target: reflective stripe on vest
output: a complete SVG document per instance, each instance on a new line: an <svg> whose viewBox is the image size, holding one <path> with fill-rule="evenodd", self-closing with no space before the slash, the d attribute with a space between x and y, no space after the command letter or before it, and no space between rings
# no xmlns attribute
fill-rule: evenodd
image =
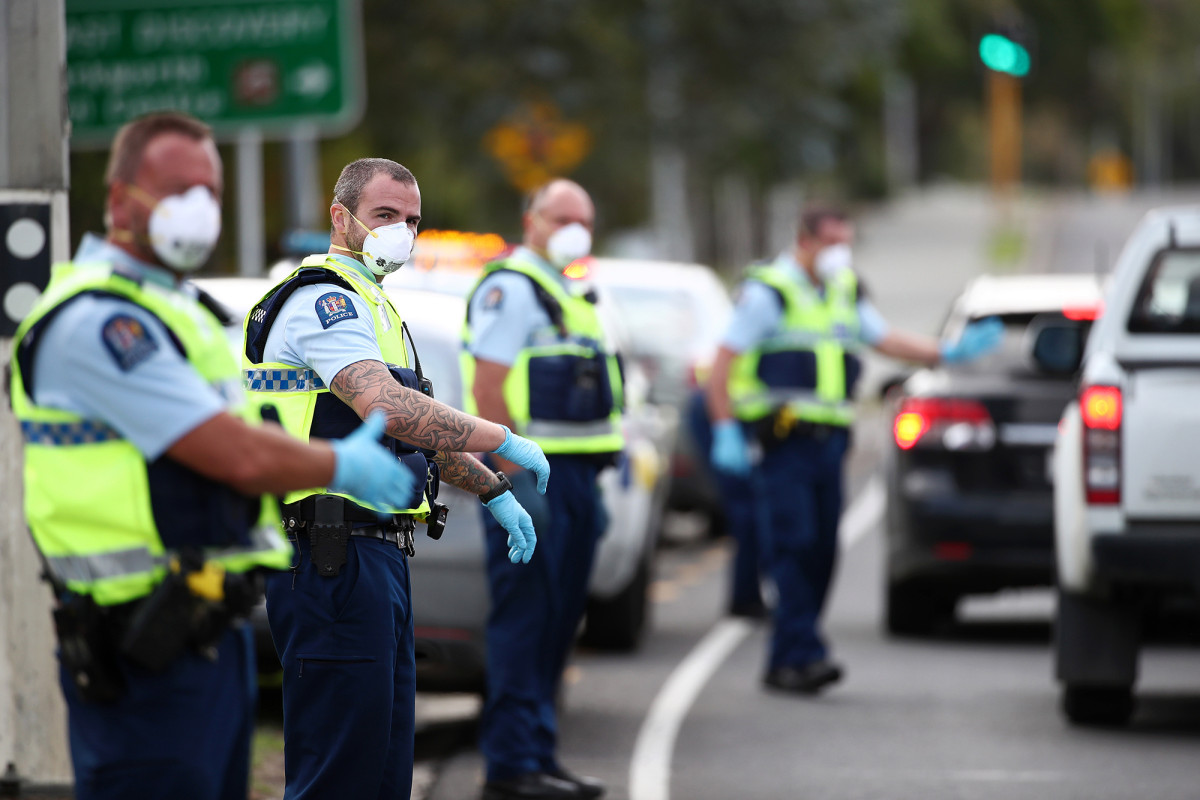
<svg viewBox="0 0 1200 800"><path fill-rule="evenodd" d="M622 378L616 356L605 349L606 333L594 305L584 298L571 295L553 278L536 265L515 258L489 263L467 298L467 306L484 279L495 272L507 270L525 275L533 282L538 292L561 309L561 330L553 325L536 332L519 352L505 379L503 391L506 406L517 433L534 441L548 454L610 453L621 450L624 445L621 423L621 409L624 403ZM556 357L599 360L612 395L612 408L603 418L578 420L534 416L534 398L543 399L560 395L567 387L534 385L537 380L531 372L531 362ZM470 414L476 411L473 395L475 360L470 352L471 334L469 321L464 321L460 365L463 378L463 406Z"/></svg>
<svg viewBox="0 0 1200 800"><path fill-rule="evenodd" d="M36 405L26 389L25 370L33 370L34 349L45 322L64 305L87 293L116 297L141 306L164 325L189 363L217 391L237 384L240 375L223 328L210 311L182 292L146 283L109 264L56 264L50 285L18 329L14 342L11 397L25 443L25 513L34 541L53 573L73 592L91 595L100 606L132 601L149 594L163 574L163 560L171 556L163 535L179 540L181 530L190 530L186 545L200 547L232 573L259 567L286 569L291 563L291 550L278 525L279 512L273 498L245 499L228 487L173 464L148 463L136 447L106 423L63 410ZM228 410L253 424L258 421L253 409L240 401L240 388ZM156 486L188 498L181 504L159 499ZM229 503L238 505L234 518L246 520L244 529L226 515L234 508ZM231 523L208 527L208 515Z"/></svg>
<svg viewBox="0 0 1200 800"><path fill-rule="evenodd" d="M816 288L802 278L797 279L792 269L778 262L750 270L747 280L756 280L774 289L782 297L783 315L778 329L755 347L737 356L731 367L729 389L735 415L746 421L761 419L786 406L796 419L834 425L850 425L854 418L854 408L847 395L846 357L848 352L858 349L857 279L852 271L845 270L827 280L825 298L820 296ZM811 361L815 374L812 386L770 384L762 372L764 358L777 362L790 356Z"/></svg>
<svg viewBox="0 0 1200 800"><path fill-rule="evenodd" d="M320 377L310 369L245 369L244 374L244 385L248 390L258 392L304 392L326 388Z"/></svg>
<svg viewBox="0 0 1200 800"><path fill-rule="evenodd" d="M280 363L253 363L247 354L248 344L245 339L250 335L256 309L270 307L270 299L305 270L319 269L336 276L353 288L341 290L356 292L371 308L375 337L385 362L408 367L408 357L402 332L402 320L386 294L373 282L324 253L306 257L297 269L269 290L252 308L245 318L242 363L245 386L253 403L273 406L279 415L281 425L292 435L305 441L311 438L320 396L330 394L329 389L312 369ZM330 493L325 488L315 487L289 492L283 500L289 505L311 495ZM417 508L407 509L391 507L376 509L388 513L425 514L428 510L428 500L423 500ZM337 493L365 507L371 507L350 495ZM264 341L268 330L259 330L258 334ZM329 279L312 284L328 283Z"/></svg>
<svg viewBox="0 0 1200 800"><path fill-rule="evenodd" d="M77 582L94 583L141 576L165 570L172 560L179 557L178 553L169 550L157 555L144 547L93 554L88 556L66 555L47 557L45 561L53 573L64 582ZM290 556L290 548L285 540L279 537L275 526L258 525L250 530L250 548L266 551L278 550ZM241 559L245 554L245 548L204 548L203 553L206 561L225 561Z"/></svg>

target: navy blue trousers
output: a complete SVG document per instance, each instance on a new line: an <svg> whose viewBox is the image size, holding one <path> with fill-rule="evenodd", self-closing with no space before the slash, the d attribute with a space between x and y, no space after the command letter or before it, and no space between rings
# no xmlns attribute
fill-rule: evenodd
<svg viewBox="0 0 1200 800"><path fill-rule="evenodd" d="M407 556L393 544L366 538L351 538L339 577L320 577L311 562L306 535L299 536L297 573L273 573L267 584L267 616L283 669L286 798L406 799L410 796L414 753L415 657Z"/></svg>
<svg viewBox="0 0 1200 800"><path fill-rule="evenodd" d="M67 707L70 749L75 777L74 797L80 800L122 800L135 797L150 800L246 800L249 786L250 749L256 708L256 672L251 633L245 625L228 631L219 644L215 662L189 651L163 672L152 672L122 661L121 666L129 691L113 704L97 704L81 701L70 678L60 668L60 679Z"/></svg>
<svg viewBox="0 0 1200 800"><path fill-rule="evenodd" d="M774 613L768 668L799 667L827 657L827 649L820 630L820 621L833 576L838 549L837 530L843 502L842 464L849 442L849 431L838 430L824 438L795 436L766 451L753 476L759 515L759 536L765 562L779 598Z"/></svg>
<svg viewBox="0 0 1200 800"><path fill-rule="evenodd" d="M598 469L589 458L550 454L551 475L546 496L536 495L534 475L524 470L512 477L515 497L532 515L538 539L535 552L529 564L512 564L508 558L507 533L484 508L491 605L487 627L487 696L481 723L480 747L487 763L487 780L506 780L522 774L556 769L557 726L555 705L562 674L587 602L589 579L597 542L603 532L604 514L596 481Z"/></svg>
<svg viewBox="0 0 1200 800"><path fill-rule="evenodd" d="M751 481L747 478L716 470L710 462L713 435L702 389L697 389L689 399L687 411L687 425L697 449L697 455L707 464L717 486L728 525L727 534L735 541L736 551L730 569L729 592L729 608L747 611L764 608L760 585L760 549L758 541L755 496Z"/></svg>

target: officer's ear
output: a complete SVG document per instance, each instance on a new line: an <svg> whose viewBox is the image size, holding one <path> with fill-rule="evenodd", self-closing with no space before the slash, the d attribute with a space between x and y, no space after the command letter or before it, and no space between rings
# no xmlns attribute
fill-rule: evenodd
<svg viewBox="0 0 1200 800"><path fill-rule="evenodd" d="M348 230L349 215L344 206L339 202L334 201L330 208L331 222L334 232L344 238Z"/></svg>

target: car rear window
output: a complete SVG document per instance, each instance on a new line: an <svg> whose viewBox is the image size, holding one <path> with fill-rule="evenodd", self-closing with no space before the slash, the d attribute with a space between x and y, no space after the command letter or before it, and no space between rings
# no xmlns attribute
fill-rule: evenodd
<svg viewBox="0 0 1200 800"><path fill-rule="evenodd" d="M953 371L980 375L1042 376L1042 371L1037 368L1032 357L1032 335L1029 331L1030 324L1036 319L1050 317L1058 312L1044 312L995 315L1004 323L1004 335L999 347L990 353L976 360L952 366ZM1090 322L1079 322L1085 329L1085 335L1090 326ZM1043 376L1058 379L1062 376Z"/></svg>
<svg viewBox="0 0 1200 800"><path fill-rule="evenodd" d="M1200 249L1171 249L1160 252L1147 272L1139 291L1128 321L1128 331L1133 333L1168 334L1200 334Z"/></svg>

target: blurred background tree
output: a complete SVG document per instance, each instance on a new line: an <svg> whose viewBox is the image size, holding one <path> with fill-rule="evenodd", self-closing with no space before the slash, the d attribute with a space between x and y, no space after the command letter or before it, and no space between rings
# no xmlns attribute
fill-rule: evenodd
<svg viewBox="0 0 1200 800"><path fill-rule="evenodd" d="M1029 33L1032 70L1024 80L1024 181L1027 186L1084 187L1097 153L1115 153L1131 162L1136 180L1148 186L1200 177L1200 2L1188 0L733 0L702 4L678 0L494 0L484 3L396 3L389 0L362 0L367 109L354 131L321 142L321 187L331 187L344 163L366 154L392 157L411 167L421 181L426 227L495 231L517 239L522 188L537 177L564 173L586 185L598 201L600 250L690 258L731 268L772 251L790 236L795 211L803 199L818 197L854 203L877 200L916 183L984 180L987 168L984 80L977 49L980 36L999 19L1018 19ZM101 227L103 152L73 153L72 238ZM668 252L655 235L663 153L670 155L687 228ZM273 259L284 227L285 163L279 144L267 144L265 225ZM216 267L232 272L233 247L227 236ZM227 199L226 222L231 231L236 210Z"/></svg>

